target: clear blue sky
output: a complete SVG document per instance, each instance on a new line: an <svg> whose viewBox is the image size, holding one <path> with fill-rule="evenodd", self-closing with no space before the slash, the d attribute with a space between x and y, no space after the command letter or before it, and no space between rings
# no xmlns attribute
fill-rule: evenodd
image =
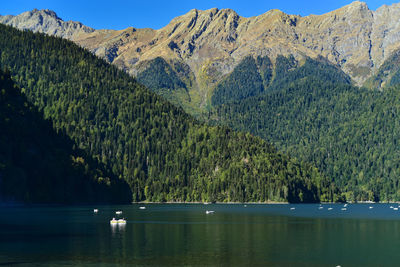
<svg viewBox="0 0 400 267"><path fill-rule="evenodd" d="M322 14L344 6L354 1L350 0L307 0L303 1L297 0L209 0L192 1L188 0L108 0L23 0L10 0L1 2L0 9L0 15L16 15L35 8L40 9L49 9L53 10L64 20L72 20L79 21L88 26L98 29L122 29L132 26L138 28L150 27L148 28L158 29L166 25L175 17L186 13L193 8L203 10L215 7L220 8L230 8L236 11L240 15L246 17L254 16L262 14L271 9L279 9L289 14L296 14L304 16L311 14ZM400 2L400 0L365 0L371 10L375 10L384 4L391 5L389 4Z"/></svg>

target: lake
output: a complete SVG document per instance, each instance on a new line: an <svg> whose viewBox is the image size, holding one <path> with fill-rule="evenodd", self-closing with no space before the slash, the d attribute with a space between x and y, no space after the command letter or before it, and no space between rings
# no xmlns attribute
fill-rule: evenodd
<svg viewBox="0 0 400 267"><path fill-rule="evenodd" d="M275 205L259 204L135 204L123 206L60 206L0 207L0 266L155 266L174 266L178 265L193 266L385 266L400 266L400 211L397 204L350 204L346 207L342 204L311 204L301 205L279 204ZM124 217L127 221L127 225L110 225L110 219ZM114 214L118 210L124 211L121 216ZM99 210L97 214L93 212L94 207ZM215 212L206 215L206 210Z"/></svg>

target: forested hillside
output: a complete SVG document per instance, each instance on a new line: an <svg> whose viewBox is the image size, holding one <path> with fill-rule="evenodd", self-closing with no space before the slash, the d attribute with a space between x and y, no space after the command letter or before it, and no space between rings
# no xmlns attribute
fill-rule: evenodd
<svg viewBox="0 0 400 267"><path fill-rule="evenodd" d="M281 150L300 159L314 164L328 176L333 178L335 184L345 193L347 200L372 200L379 201L400 200L400 186L399 182L400 164L400 150L398 144L400 133L399 115L400 107L400 88L393 88L380 92L351 86L348 79L332 67L322 65L315 61L308 60L302 67L293 70L286 74L284 79L280 83L273 82L269 90L260 95L217 107L212 115L218 123L224 123L238 130L248 131L273 143Z"/></svg>
<svg viewBox="0 0 400 267"><path fill-rule="evenodd" d="M400 84L400 50L395 50L390 56L380 67L376 73L365 82L364 86L371 89L380 89L382 90L386 88Z"/></svg>
<svg viewBox="0 0 400 267"><path fill-rule="evenodd" d="M130 189L125 181L119 179L106 170L103 166L90 159L79 149L74 148L74 143L61 132L57 133L52 128L51 122L43 119L43 115L31 104L27 100L25 96L20 93L20 89L11 80L9 73L0 71L0 202L59 203L90 203L94 202L111 203L129 203L131 199Z"/></svg>
<svg viewBox="0 0 400 267"><path fill-rule="evenodd" d="M0 64L9 68L14 79L28 99L32 103L43 113L45 118L53 120L53 127L59 132L65 132L77 145L81 149L112 170L113 174L125 179L131 187L134 201L275 201L307 202L337 200L335 187L312 166L301 163L278 152L270 145L261 139L244 133L238 133L224 127L209 127L198 123L180 109L141 86L127 74L110 65L69 41L34 33L27 31L23 32L7 26L0 25Z"/></svg>
<svg viewBox="0 0 400 267"><path fill-rule="evenodd" d="M215 106L241 100L258 95L265 91L279 90L292 82L306 77L313 76L325 81L347 84L350 84L351 79L338 68L321 58L316 59L306 58L304 63L299 62L292 56L285 57L280 54L276 59L274 67L268 56L254 58L250 56L242 60L231 73L226 76L216 87L212 96L212 105Z"/></svg>
<svg viewBox="0 0 400 267"><path fill-rule="evenodd" d="M213 93L212 100L212 104L215 105L226 103L232 100L240 100L252 96L256 95L264 91L263 83L269 84L268 74L266 80L263 79L258 69L258 64L256 64L256 60L251 56L248 56L239 63L236 67L231 74L230 74L223 80L217 85ZM263 68L262 72L265 72L265 70L270 70L270 64L269 64ZM258 61L262 61L264 58L258 58ZM268 56L265 60L269 61Z"/></svg>

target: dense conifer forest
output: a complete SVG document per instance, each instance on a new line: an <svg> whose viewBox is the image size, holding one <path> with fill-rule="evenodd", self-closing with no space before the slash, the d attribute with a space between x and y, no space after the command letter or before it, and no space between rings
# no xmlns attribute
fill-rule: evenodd
<svg viewBox="0 0 400 267"><path fill-rule="evenodd" d="M282 201L299 202L334 201L339 199L338 191L334 185L314 167L280 153L272 146L260 138L246 133L236 132L221 126L210 127L196 121L181 109L174 106L139 84L127 74L110 65L69 41L27 31L20 31L8 26L0 25L0 65L9 69L13 79L27 99L47 121L51 121L53 129L59 134L71 139L72 151L82 151L91 157L91 160L110 170L112 175L124 180L130 185L133 201ZM11 162L3 160L1 174L2 180L20 177L18 173L7 174L4 170ZM50 188L42 187L44 195Z"/></svg>
<svg viewBox="0 0 400 267"><path fill-rule="evenodd" d="M20 89L13 83L8 72L0 71L0 197L0 201L11 202L46 203L90 203L94 202L113 203L129 203L131 199L130 189L124 180L119 179L100 164L86 156L84 152L75 148L73 143L61 130L58 134L53 129L50 121L43 119L43 115L31 104L27 100L25 96L20 93Z"/></svg>
<svg viewBox="0 0 400 267"><path fill-rule="evenodd" d="M233 100L226 104L217 106L210 116L217 123L227 124L237 130L248 131L276 145L280 150L316 166L327 176L332 178L335 184L345 195L347 200L355 201L366 200L379 201L400 200L400 186L399 182L400 166L400 151L398 143L400 130L399 118L400 104L400 86L387 88L383 91L375 91L352 86L348 77L338 69L322 61L308 59L302 66L295 66L289 58L282 57L277 59L275 78L269 87L262 94L237 101ZM393 75L390 84L395 85L394 80L397 75ZM392 68L386 63L384 69ZM397 62L395 57L389 62Z"/></svg>

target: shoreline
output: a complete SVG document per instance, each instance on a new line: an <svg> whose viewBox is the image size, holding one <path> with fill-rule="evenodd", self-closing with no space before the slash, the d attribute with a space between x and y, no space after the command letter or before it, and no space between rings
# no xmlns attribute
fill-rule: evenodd
<svg viewBox="0 0 400 267"><path fill-rule="evenodd" d="M205 205L214 204L228 204L233 205L231 204L237 205L256 204L261 204L259 205L266 204L292 204L288 202L150 202L144 201L142 202L133 202L130 204L201 204ZM318 203L301 203L304 204L320 204Z"/></svg>
<svg viewBox="0 0 400 267"><path fill-rule="evenodd" d="M400 201L378 202L367 201L347 202L340 203L328 202L306 203L300 203L278 202L273 202L275 201L267 202L151 202L143 201L141 202L133 202L130 204L201 204L205 205L216 204L242 205L295 205L302 204L311 205L316 204L314 205L324 204L322 205L335 204L339 205L348 204L400 204Z"/></svg>

